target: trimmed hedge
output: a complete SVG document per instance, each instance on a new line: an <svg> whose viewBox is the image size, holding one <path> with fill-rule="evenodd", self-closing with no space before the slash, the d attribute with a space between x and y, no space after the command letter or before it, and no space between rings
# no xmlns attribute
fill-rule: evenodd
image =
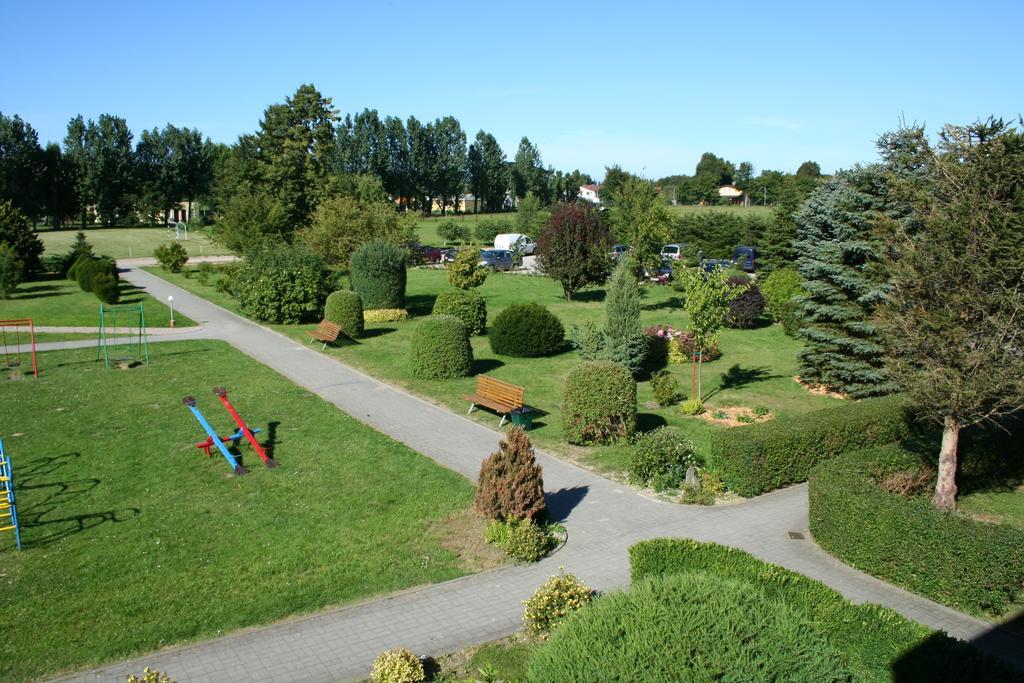
<svg viewBox="0 0 1024 683"><path fill-rule="evenodd" d="M486 328L487 315L486 302L483 297L473 291L457 289L444 291L439 294L436 300L432 311L433 315L453 315L461 319L466 326L470 335L482 335Z"/></svg>
<svg viewBox="0 0 1024 683"><path fill-rule="evenodd" d="M548 356L558 353L564 345L565 331L559 319L545 307L535 303L511 305L499 313L493 321L488 335L492 350L495 354L517 357L537 357Z"/></svg>
<svg viewBox="0 0 1024 683"><path fill-rule="evenodd" d="M914 430L903 397L891 396L841 404L837 406L799 415L786 416L736 429L719 431L713 436L707 460L721 475L728 488L741 495L750 497L806 480L812 467L821 461L851 450L894 442L907 438Z"/></svg>
<svg viewBox="0 0 1024 683"><path fill-rule="evenodd" d="M407 277L406 251L394 244L377 241L365 244L355 250L350 258L350 270L349 274L351 287L362 299L364 309L404 309Z"/></svg>
<svg viewBox="0 0 1024 683"><path fill-rule="evenodd" d="M1004 524L983 523L963 516L938 511L932 507L929 496L905 497L884 491L877 483L894 472L918 469L926 456L897 443L853 452L823 463L813 469L809 482L810 528L820 546L852 566L952 607L976 614L999 615L1024 602L1024 529Z"/></svg>
<svg viewBox="0 0 1024 683"><path fill-rule="evenodd" d="M645 486L650 484L657 492L680 487L684 482L688 468L702 464L694 450L693 443L680 428L665 426L641 435L630 450L628 470L631 481Z"/></svg>
<svg viewBox="0 0 1024 683"><path fill-rule="evenodd" d="M632 579L637 582L652 577L689 572L706 572L725 578L750 583L769 598L783 602L821 627L830 641L842 650L848 667L857 681L911 681L1022 680L1001 663L988 659L968 645L905 618L894 611L874 604L853 604L833 589L817 581L775 565L763 562L743 551L711 543L703 543L687 539L661 538L638 543L629 549Z"/></svg>
<svg viewBox="0 0 1024 683"><path fill-rule="evenodd" d="M364 327L364 316L361 298L355 292L347 290L340 290L332 293L327 297L324 310L324 319L339 325L343 333L351 339L355 339L363 335Z"/></svg>
<svg viewBox="0 0 1024 683"><path fill-rule="evenodd" d="M414 329L411 345L411 367L413 376L423 379L452 379L469 375L471 371L473 360L473 354L466 327L458 317L447 315L427 316Z"/></svg>
<svg viewBox="0 0 1024 683"><path fill-rule="evenodd" d="M852 680L839 648L830 643L820 627L783 602L770 598L749 583L697 572L678 575L653 577L633 585L629 590L604 595L590 605L569 615L531 659L526 680L547 683L553 681L754 681L787 680L823 682Z"/></svg>
<svg viewBox="0 0 1024 683"><path fill-rule="evenodd" d="M332 289L331 274L326 268L321 258L307 249L294 245L276 245L263 247L248 253L232 279L225 278L243 313L258 321L277 323L313 322L322 314L325 301Z"/></svg>
<svg viewBox="0 0 1024 683"><path fill-rule="evenodd" d="M572 369L567 375L563 392L562 408L563 436L571 443L578 444L603 443L632 435L635 431L637 416L636 383L629 371L620 364L609 361L586 361Z"/></svg>
<svg viewBox="0 0 1024 683"><path fill-rule="evenodd" d="M92 277L92 293L102 302L109 305L117 304L120 298L120 290L119 281L112 275L107 272L99 272Z"/></svg>

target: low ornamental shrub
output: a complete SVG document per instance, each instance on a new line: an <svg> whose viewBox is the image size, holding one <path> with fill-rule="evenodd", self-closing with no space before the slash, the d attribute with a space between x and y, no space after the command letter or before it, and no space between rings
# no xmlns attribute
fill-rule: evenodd
<svg viewBox="0 0 1024 683"><path fill-rule="evenodd" d="M175 683L168 675L157 670L154 670L149 667L145 667L141 676L134 674L130 674L126 679L126 683Z"/></svg>
<svg viewBox="0 0 1024 683"><path fill-rule="evenodd" d="M13 248L5 243L0 242L0 299L5 299L10 297L22 280L24 269L23 261L19 260Z"/></svg>
<svg viewBox="0 0 1024 683"><path fill-rule="evenodd" d="M427 316L415 326L410 347L411 353L411 368L413 376L422 379L451 379L467 376L472 372L473 354L466 327L458 317L447 315Z"/></svg>
<svg viewBox="0 0 1024 683"><path fill-rule="evenodd" d="M693 416L698 415L704 412L704 408L700 399L694 398L683 401L680 405L679 409L682 414L688 416Z"/></svg>
<svg viewBox="0 0 1024 683"><path fill-rule="evenodd" d="M661 427L650 432L640 435L630 450L628 470L631 482L642 485L651 485L657 492L682 486L688 467L702 464L694 449L693 444L678 427Z"/></svg>
<svg viewBox="0 0 1024 683"><path fill-rule="evenodd" d="M604 332L602 328L592 321L587 320L580 325L573 325L570 330L569 341L573 348L577 350L583 360L599 360L607 358Z"/></svg>
<svg viewBox="0 0 1024 683"><path fill-rule="evenodd" d="M448 290L440 293L435 301L432 313L436 315L448 314L460 318L466 326L470 335L482 335L486 328L487 315L486 302L483 297L473 291L459 290Z"/></svg>
<svg viewBox="0 0 1024 683"><path fill-rule="evenodd" d="M404 309L407 277L406 250L388 242L376 241L359 246L351 255L349 275L352 289L359 295L363 303L364 309Z"/></svg>
<svg viewBox="0 0 1024 683"><path fill-rule="evenodd" d="M652 373L650 381L651 388L655 401L662 407L670 406L678 401L681 395L680 386L678 380L670 372L662 370Z"/></svg>
<svg viewBox="0 0 1024 683"><path fill-rule="evenodd" d="M512 426L499 444L499 448L482 462L474 505L475 509L488 518L502 521L514 519L536 519L546 510L543 488L542 468L536 461L534 450L527 435L521 427Z"/></svg>
<svg viewBox="0 0 1024 683"><path fill-rule="evenodd" d="M184 247L178 242L172 242L168 244L161 245L155 249L154 256L162 268L173 273L180 273L189 257Z"/></svg>
<svg viewBox="0 0 1024 683"><path fill-rule="evenodd" d="M589 604L592 599L593 591L583 582L572 574L565 573L564 568L560 567L559 574L552 576L534 592L532 596L523 603L525 607L523 619L529 632L536 635L548 634L565 621L568 616Z"/></svg>
<svg viewBox="0 0 1024 683"><path fill-rule="evenodd" d="M517 357L538 357L554 355L563 349L565 337L565 330L558 318L546 308L536 303L510 305L495 317L488 335L492 350L495 354Z"/></svg>
<svg viewBox="0 0 1024 683"><path fill-rule="evenodd" d="M806 480L812 467L819 462L851 450L890 443L907 438L913 432L913 421L899 395L842 404L803 415L783 416L737 429L717 431L712 438L707 460L714 463L729 489L743 496L753 496Z"/></svg>
<svg viewBox="0 0 1024 683"><path fill-rule="evenodd" d="M364 332L364 319L362 302L358 294L349 290L340 290L331 293L326 300L324 310L324 319L339 325L343 333L351 339L359 338Z"/></svg>
<svg viewBox="0 0 1024 683"><path fill-rule="evenodd" d="M764 299L766 308L775 322L782 322L785 315L783 306L793 298L806 295L807 293L803 286L804 280L796 269L787 267L776 270L767 276L763 281L759 281L759 288Z"/></svg>
<svg viewBox="0 0 1024 683"><path fill-rule="evenodd" d="M294 323L316 321L321 316L326 299L331 290L331 277L321 258L304 247L296 246L277 245L256 250L246 255L233 280L228 283L243 312L255 320L274 323Z"/></svg>
<svg viewBox="0 0 1024 683"><path fill-rule="evenodd" d="M439 223L437 230L438 236L446 242L468 242L471 236L471 232L469 226L461 223L457 223L453 220L449 219Z"/></svg>
<svg viewBox="0 0 1024 683"><path fill-rule="evenodd" d="M476 246L470 245L459 249L454 260L449 263L447 267L448 284L459 289L466 290L480 286L485 282L488 275L488 269L480 264L480 251Z"/></svg>
<svg viewBox="0 0 1024 683"><path fill-rule="evenodd" d="M366 309L363 315L364 323L379 323L396 322L406 320L410 317L408 311L404 309Z"/></svg>
<svg viewBox="0 0 1024 683"><path fill-rule="evenodd" d="M427 679L422 664L415 654L405 648L397 648L380 653L374 662L371 671L371 680L377 683L418 683Z"/></svg>
<svg viewBox="0 0 1024 683"><path fill-rule="evenodd" d="M109 305L117 304L120 298L120 290L119 281L112 275L108 272L98 272L92 279L92 291L97 298L102 302Z"/></svg>
<svg viewBox="0 0 1024 683"><path fill-rule="evenodd" d="M993 524L935 510L930 501L931 486L919 496L903 496L882 489L895 473L919 470L933 452L917 453L908 446L892 444L850 452L814 467L809 480L810 530L822 548L858 569L952 607L978 615L1001 615L1024 599L1024 528L1003 524Z"/></svg>
<svg viewBox="0 0 1024 683"><path fill-rule="evenodd" d="M94 292L94 282L98 275L106 275L116 280L118 276L115 262L111 259L104 257L97 258L91 257L83 257L73 265L74 276L80 287L83 291L90 292Z"/></svg>
<svg viewBox="0 0 1024 683"><path fill-rule="evenodd" d="M765 307L765 301L757 285L744 282L746 288L744 292L730 302L728 311L723 322L726 327L741 329L749 329L755 327ZM730 283L734 283L734 278L730 278Z"/></svg>
<svg viewBox="0 0 1024 683"><path fill-rule="evenodd" d="M629 437L635 432L637 416L636 383L629 371L619 364L609 361L585 361L571 370L566 378L563 392L562 405L563 435L572 444L606 443L617 439Z"/></svg>
<svg viewBox="0 0 1024 683"><path fill-rule="evenodd" d="M688 362L698 350L692 333L688 331L675 329L668 325L656 325L645 328L644 332L647 338L648 345L646 358L647 362L657 365L662 365L667 361L673 363ZM707 363L721 357L717 345L704 350L703 362ZM678 358L673 358L671 352L673 341L677 350Z"/></svg>
<svg viewBox="0 0 1024 683"><path fill-rule="evenodd" d="M525 562L537 562L548 554L555 546L555 540L549 530L531 519L512 519L505 521L491 520L486 527L484 536L485 541L500 548L510 557Z"/></svg>
<svg viewBox="0 0 1024 683"><path fill-rule="evenodd" d="M632 580L636 582L651 578L695 572L705 572L724 578L753 584L768 598L790 606L820 626L832 642L844 651L845 659L856 681L1016 680L1004 665L983 657L973 648L942 633L933 631L889 609L869 603L855 605L833 589L808 577L762 561L743 551L715 544L683 539L660 538L639 542L629 549ZM785 680L796 680L791 676L781 676ZM752 680L765 680L757 675Z"/></svg>
<svg viewBox="0 0 1024 683"><path fill-rule="evenodd" d="M823 628L783 602L769 598L754 584L699 571L677 575L652 577L633 584L628 590L607 594L567 618L530 660L527 681L770 681L803 681L836 682L853 680L840 649L830 642Z"/></svg>
<svg viewBox="0 0 1024 683"><path fill-rule="evenodd" d="M786 335L795 338L799 330L803 325L803 321L800 315L802 301L802 297L796 296L782 304L779 310L777 321L781 324Z"/></svg>

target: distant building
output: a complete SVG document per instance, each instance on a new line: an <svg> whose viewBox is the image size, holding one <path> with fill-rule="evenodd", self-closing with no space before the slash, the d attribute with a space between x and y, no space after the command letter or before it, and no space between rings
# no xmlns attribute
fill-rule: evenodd
<svg viewBox="0 0 1024 683"><path fill-rule="evenodd" d="M718 197L729 200L732 204L740 204L747 205L748 202L745 193L740 189L732 185L724 185L718 188Z"/></svg>
<svg viewBox="0 0 1024 683"><path fill-rule="evenodd" d="M579 198L586 201L596 204L600 202L600 184L586 184L579 187Z"/></svg>

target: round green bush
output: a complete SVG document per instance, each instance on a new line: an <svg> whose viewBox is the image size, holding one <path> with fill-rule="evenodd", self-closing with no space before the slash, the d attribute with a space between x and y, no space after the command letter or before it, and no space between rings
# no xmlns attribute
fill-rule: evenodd
<svg viewBox="0 0 1024 683"><path fill-rule="evenodd" d="M631 436L635 432L637 416L636 383L629 371L619 364L609 361L587 361L572 369L565 380L562 403L563 434L567 441L576 444L605 443L619 438Z"/></svg>
<svg viewBox="0 0 1024 683"><path fill-rule="evenodd" d="M510 305L495 317L488 335L493 352L500 355L519 357L536 357L549 356L559 352L563 348L565 337L565 330L558 318L544 307L535 303Z"/></svg>
<svg viewBox="0 0 1024 683"><path fill-rule="evenodd" d="M684 415L691 416L698 415L704 412L704 408L702 402L698 399L694 398L683 401L680 405L680 412Z"/></svg>
<svg viewBox="0 0 1024 683"><path fill-rule="evenodd" d="M486 328L487 313L485 299L475 292L468 290L447 290L438 295L432 311L433 315L453 315L461 319L471 335L478 335L483 334Z"/></svg>
<svg viewBox="0 0 1024 683"><path fill-rule="evenodd" d="M91 280L92 291L99 300L106 304L111 305L118 303L120 296L119 282L116 278L107 272L98 272Z"/></svg>
<svg viewBox="0 0 1024 683"><path fill-rule="evenodd" d="M680 399L681 393L679 382L669 371L662 370L651 373L650 383L653 396L655 400L662 408L671 405Z"/></svg>
<svg viewBox="0 0 1024 683"><path fill-rule="evenodd" d="M407 277L406 252L402 248L390 243L375 241L363 245L355 250L350 258L350 269L349 273L351 288L361 297L364 309L404 309Z"/></svg>
<svg viewBox="0 0 1024 683"><path fill-rule="evenodd" d="M759 288L765 302L765 306L774 321L782 323L786 315L786 304L794 297L805 296L807 293L803 286L804 282L803 277L794 268L783 268L774 271L765 278L763 282L759 282Z"/></svg>
<svg viewBox="0 0 1024 683"><path fill-rule="evenodd" d="M117 281L117 275L116 264L111 259L105 258L84 257L74 266L75 278L82 290L88 292L93 292L95 279L102 274L107 275Z"/></svg>
<svg viewBox="0 0 1024 683"><path fill-rule="evenodd" d="M701 465L701 461L694 448L693 444L678 427L661 427L640 436L630 452L628 471L632 481L644 485L651 484L657 491L679 487L685 479L687 469L691 466Z"/></svg>
<svg viewBox="0 0 1024 683"><path fill-rule="evenodd" d="M449 315L440 315L425 317L415 328L411 344L411 367L413 376L423 379L452 379L469 375L472 367L473 355L468 333L465 326L459 318Z"/></svg>
<svg viewBox="0 0 1024 683"><path fill-rule="evenodd" d="M788 604L768 598L754 583L722 578L703 572L692 572L635 582L628 591L608 594L570 615L531 659L527 673L527 681L713 681L852 681L840 651L830 643L822 629Z"/></svg>
<svg viewBox="0 0 1024 683"><path fill-rule="evenodd" d="M351 339L355 339L361 336L364 330L364 316L362 302L358 294L349 290L341 290L331 293L327 298L324 310L324 319L339 325L343 333Z"/></svg>

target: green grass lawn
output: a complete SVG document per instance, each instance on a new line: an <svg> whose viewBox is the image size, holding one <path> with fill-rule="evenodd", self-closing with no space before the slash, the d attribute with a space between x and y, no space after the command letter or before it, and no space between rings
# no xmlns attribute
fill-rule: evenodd
<svg viewBox="0 0 1024 683"><path fill-rule="evenodd" d="M419 241L423 244L434 246L445 246L445 241L437 235L437 227L443 222L449 220L469 226L471 232L477 222L486 219L500 219L512 222L515 218L515 213L504 212L500 213L465 214L442 216L432 216L428 218L420 218L417 222L417 232Z"/></svg>
<svg viewBox="0 0 1024 683"><path fill-rule="evenodd" d="M676 214L711 213L727 213L746 216L753 215L761 217L772 217L775 207L754 205L749 207L731 205L725 206L674 205L668 207L671 212Z"/></svg>
<svg viewBox="0 0 1024 683"><path fill-rule="evenodd" d="M46 276L20 285L11 299L0 300L0 319L31 318L36 326L84 326L97 327L100 303L94 294L82 291L77 283L52 276ZM120 304L143 304L147 327L165 327L169 325L170 310L166 304L155 299L141 289L122 280ZM185 316L175 313L175 323L177 327L194 326L195 322Z"/></svg>
<svg viewBox="0 0 1024 683"><path fill-rule="evenodd" d="M367 427L220 341L154 344L151 365L125 370L104 370L92 349L45 353L46 375L38 381L4 382L0 434L14 464L25 551L15 551L11 534L0 535L0 604L6 628L0 643L0 680L29 680L117 660L171 644L218 636L227 631L467 573L456 556L439 542L441 519L470 505L474 489L465 479ZM220 454L208 459L193 444L206 436L180 399L190 393L217 430L235 428L210 388L225 385L237 410L271 442L279 468L266 470L247 445L242 450L249 475L233 477Z"/></svg>
<svg viewBox="0 0 1024 683"><path fill-rule="evenodd" d="M723 330L720 342L722 357L703 366L704 398L709 411L722 407L766 407L776 415L798 414L835 404L835 399L812 395L796 383L798 342L784 335L780 325L767 325L754 330ZM624 445L582 449L561 441L561 394L565 376L582 359L571 349L551 358L527 359L498 356L492 352L486 336L472 338L476 370L526 388L526 402L540 411L530 436L540 445L566 456L579 458L602 472L611 473L625 469L629 449ZM463 414L468 406L462 397L474 390L474 376L452 381L416 379L410 374L408 358L411 336L416 323L415 318L403 322L368 325L366 338L325 352L351 365ZM568 329L586 320L604 323L603 289L584 291L577 301L565 302L559 285L549 278L493 273L478 290L487 300L490 320L509 304L532 301L548 306ZM647 430L666 424L679 426L689 434L698 448L704 449L715 430L726 428L697 417L682 416L677 407L660 408L654 404L649 382L643 381L637 386L641 428ZM437 293L448 287L445 270L410 269L406 304L415 317L429 314ZM644 326L662 323L685 329L686 320L674 290L663 286L645 287L642 319ZM237 306L229 297L191 279L154 269L155 273L203 297L237 311ZM306 332L312 324L271 326L305 344L309 340ZM690 394L691 366L673 364L667 369L677 377L684 392ZM499 418L486 411L476 411L471 418L496 427Z"/></svg>
<svg viewBox="0 0 1024 683"><path fill-rule="evenodd" d="M173 228L168 238L168 229L160 227L137 227L133 228L91 228L84 231L88 241L97 255L106 255L114 258L151 257L158 246L174 241ZM190 256L207 255L221 255L234 253L224 247L213 242L209 236L209 228L189 230L189 240L177 240L183 245ZM70 228L66 230L54 231L42 231L38 233L44 244L47 254L59 254L69 251L78 230Z"/></svg>
<svg viewBox="0 0 1024 683"><path fill-rule="evenodd" d="M1002 522L1024 527L1024 484L1020 484L1013 488L1002 490L972 492L962 496L958 501L959 509L963 512L984 520Z"/></svg>

